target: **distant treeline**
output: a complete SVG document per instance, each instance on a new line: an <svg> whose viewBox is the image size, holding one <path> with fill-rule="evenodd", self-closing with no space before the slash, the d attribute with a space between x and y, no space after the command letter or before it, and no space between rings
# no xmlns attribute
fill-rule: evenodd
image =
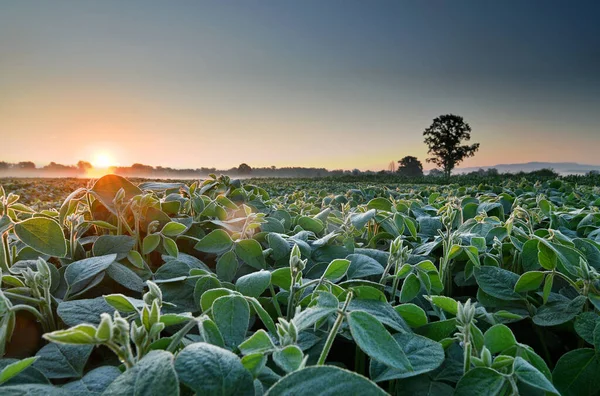
<svg viewBox="0 0 600 396"><path fill-rule="evenodd" d="M297 167L286 167L278 168L274 166L253 168L244 163L236 167L228 169L222 169L203 167L199 168L177 169L159 166L153 166L136 163L128 167L110 167L109 172L128 177L181 179L190 178L202 178L212 174L218 175L222 174L234 177L255 178L325 178L346 179L350 181L365 180L388 180L397 182L426 183L438 184L443 183L469 183L476 179L480 182L491 182L507 179L548 179L561 177L558 173L551 169L543 169L530 172L502 173L493 168L485 170L481 169L472 172L454 175L446 179L443 172L437 169L429 171L427 175L417 176L405 176L400 170L394 171L384 170L376 172L370 171L351 170ZM33 177L95 177L94 168L89 162L80 161L75 165L65 165L52 162L44 167L38 167L31 161L12 163L0 161L0 176ZM593 171L584 176L566 176L562 178L575 180L600 179L600 175Z"/></svg>

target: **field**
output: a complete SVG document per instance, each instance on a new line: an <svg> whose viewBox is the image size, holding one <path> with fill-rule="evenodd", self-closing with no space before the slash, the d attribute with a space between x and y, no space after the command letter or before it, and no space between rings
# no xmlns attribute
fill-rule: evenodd
<svg viewBox="0 0 600 396"><path fill-rule="evenodd" d="M600 395L600 188L566 179L511 179L490 183L436 185L340 180L234 180L223 176L192 183L128 180L111 174L93 182L81 179L0 179L0 216L2 286L0 296L0 394L5 395L300 395L310 391L318 394L405 395Z"/></svg>

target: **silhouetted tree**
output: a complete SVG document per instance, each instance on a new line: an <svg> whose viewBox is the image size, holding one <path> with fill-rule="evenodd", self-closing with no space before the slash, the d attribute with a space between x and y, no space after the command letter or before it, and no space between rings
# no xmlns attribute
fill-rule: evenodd
<svg viewBox="0 0 600 396"><path fill-rule="evenodd" d="M243 163L239 165L237 169L237 172L242 175L250 174L252 172L252 168L247 164L245 163Z"/></svg>
<svg viewBox="0 0 600 396"><path fill-rule="evenodd" d="M419 177L423 176L423 166L421 162L417 158L413 156L406 156L398 161L399 167L398 165L397 173L403 176L410 177Z"/></svg>
<svg viewBox="0 0 600 396"><path fill-rule="evenodd" d="M21 169L36 169L36 167L34 163L30 161L22 161L17 164L17 167Z"/></svg>
<svg viewBox="0 0 600 396"><path fill-rule="evenodd" d="M86 161L81 160L77 162L77 167L80 172L84 173L93 168L92 164L91 163Z"/></svg>
<svg viewBox="0 0 600 396"><path fill-rule="evenodd" d="M453 169L466 158L473 156L479 148L479 143L468 145L460 145L464 141L469 141L471 130L470 125L464 122L463 117L455 115L449 114L447 115L442 115L434 119L430 127L424 131L425 141L429 148L428 153L433 156L428 158L426 162L432 162L441 167L446 177L449 177Z"/></svg>

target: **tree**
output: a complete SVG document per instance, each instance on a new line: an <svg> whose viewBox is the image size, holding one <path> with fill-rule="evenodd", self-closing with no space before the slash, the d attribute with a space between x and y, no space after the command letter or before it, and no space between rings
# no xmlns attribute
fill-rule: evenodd
<svg viewBox="0 0 600 396"><path fill-rule="evenodd" d="M428 158L426 162L432 162L443 169L445 177L449 177L453 169L466 158L474 156L475 152L479 149L479 143L468 145L460 145L464 141L469 141L471 137L471 129L469 124L465 123L462 117L455 115L449 114L447 115L442 115L434 119L430 127L424 131L425 141L429 148L428 152L432 157Z"/></svg>
<svg viewBox="0 0 600 396"><path fill-rule="evenodd" d="M440 170L436 168L429 171L428 176L433 177L443 177L444 175L443 171Z"/></svg>
<svg viewBox="0 0 600 396"><path fill-rule="evenodd" d="M77 166L78 170L82 173L86 173L89 170L93 168L93 167L91 163L86 161L80 160L79 162L78 160Z"/></svg>
<svg viewBox="0 0 600 396"><path fill-rule="evenodd" d="M406 156L398 161L399 166L398 167L397 173L402 176L411 177L423 177L423 166L421 162L417 158L413 156Z"/></svg>
<svg viewBox="0 0 600 396"><path fill-rule="evenodd" d="M237 169L237 172L242 175L248 174L252 172L252 168L248 165L245 163L243 163L239 165Z"/></svg>
<svg viewBox="0 0 600 396"><path fill-rule="evenodd" d="M36 169L36 167L34 163L30 161L22 161L17 164L17 167L21 169Z"/></svg>

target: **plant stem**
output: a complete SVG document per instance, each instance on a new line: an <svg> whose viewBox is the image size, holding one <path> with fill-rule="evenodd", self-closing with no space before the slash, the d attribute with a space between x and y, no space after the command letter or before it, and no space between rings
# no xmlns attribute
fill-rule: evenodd
<svg viewBox="0 0 600 396"><path fill-rule="evenodd" d="M273 287L272 284L269 284L269 288L272 296L273 304L277 313L277 314L279 317L283 317L283 316L279 303L277 299L277 296Z"/></svg>
<svg viewBox="0 0 600 396"><path fill-rule="evenodd" d="M316 365L319 366L324 364L335 339L336 336L345 316L345 313L351 300L353 295L351 291L349 291L346 298L344 305L341 311L338 312L338 316L329 334L321 354Z"/></svg>
<svg viewBox="0 0 600 396"><path fill-rule="evenodd" d="M174 334L170 343L166 350L167 351L173 353L174 353L181 341L185 336L197 323L196 319L192 319L181 329L176 333Z"/></svg>

